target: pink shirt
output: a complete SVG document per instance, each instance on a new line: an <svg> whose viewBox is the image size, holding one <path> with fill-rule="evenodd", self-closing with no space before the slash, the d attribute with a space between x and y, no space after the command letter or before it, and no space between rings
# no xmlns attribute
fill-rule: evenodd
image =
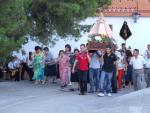
<svg viewBox="0 0 150 113"><path fill-rule="evenodd" d="M60 69L64 69L65 67L65 69L69 68L69 60L70 58L66 55L65 55L61 58L59 58L59 67Z"/></svg>

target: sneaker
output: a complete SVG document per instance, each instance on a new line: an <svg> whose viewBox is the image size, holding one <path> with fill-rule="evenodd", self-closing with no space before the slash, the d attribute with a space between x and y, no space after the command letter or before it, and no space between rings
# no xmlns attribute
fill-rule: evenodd
<svg viewBox="0 0 150 113"><path fill-rule="evenodd" d="M38 81L34 81L36 82L33 84L37 85L38 83Z"/></svg>
<svg viewBox="0 0 150 113"><path fill-rule="evenodd" d="M112 96L111 93L108 93L107 96L110 97Z"/></svg>
<svg viewBox="0 0 150 113"><path fill-rule="evenodd" d="M46 84L45 83L45 81L42 81L42 85Z"/></svg>
<svg viewBox="0 0 150 113"><path fill-rule="evenodd" d="M98 96L103 97L105 96L104 93L101 93L97 94Z"/></svg>
<svg viewBox="0 0 150 113"><path fill-rule="evenodd" d="M87 92L84 92L83 95L87 95Z"/></svg>
<svg viewBox="0 0 150 113"><path fill-rule="evenodd" d="M64 87L67 87L67 84L65 84Z"/></svg>
<svg viewBox="0 0 150 113"><path fill-rule="evenodd" d="M69 90L69 91L74 92L76 90L72 88L70 89Z"/></svg>
<svg viewBox="0 0 150 113"><path fill-rule="evenodd" d="M80 92L79 95L84 95L84 93L82 92Z"/></svg>
<svg viewBox="0 0 150 113"><path fill-rule="evenodd" d="M73 84L71 82L67 85L71 86Z"/></svg>
<svg viewBox="0 0 150 113"><path fill-rule="evenodd" d="M53 81L52 84L57 84L57 82L55 81Z"/></svg>

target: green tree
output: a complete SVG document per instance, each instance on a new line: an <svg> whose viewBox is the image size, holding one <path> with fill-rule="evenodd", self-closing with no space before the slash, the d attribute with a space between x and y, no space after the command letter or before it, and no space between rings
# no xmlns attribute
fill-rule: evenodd
<svg viewBox="0 0 150 113"><path fill-rule="evenodd" d="M29 0L26 0L26 3L25 0L0 0L0 49L0 65L4 63L4 62L10 54L11 56L12 51L15 50L19 49L24 42L25 44L25 38L23 36L25 35L28 28L28 20L26 14L26 9L29 3Z"/></svg>
<svg viewBox="0 0 150 113"><path fill-rule="evenodd" d="M75 39L79 38L80 34L82 30L85 30L86 26L80 26L79 23L80 21L85 19L90 16L94 16L96 13L97 8L100 7L106 6L110 4L110 0L35 0L37 1L32 1L31 8L30 6L29 13L31 14L30 16L30 20L33 26L31 28L33 29L29 31L31 35L37 37L38 41L45 43L43 44L48 44L54 42L55 42L56 37L52 37L54 33L56 36L60 36L62 38L71 37L71 36L75 37Z"/></svg>
<svg viewBox="0 0 150 113"><path fill-rule="evenodd" d="M0 59L6 59L6 57L10 55L13 50L16 50L27 40L23 37L28 34L33 37L35 38L31 38L42 43L47 44L52 43L54 44L57 39L55 37L60 36L61 38L72 37L72 36L77 38L80 36L80 32L84 30L85 30L86 26L82 26L78 24L80 21L85 19L90 16L94 16L98 7L106 6L110 4L110 0L0 0L0 44L1 48L0 53ZM5 60L0 60L3 61Z"/></svg>
<svg viewBox="0 0 150 113"><path fill-rule="evenodd" d="M111 6L112 0L98 0L99 7L102 8L107 8L110 4Z"/></svg>
<svg viewBox="0 0 150 113"><path fill-rule="evenodd" d="M30 33L34 36L39 37L37 38L41 41L40 42L44 41L48 43L49 43L50 39L54 39L52 37L53 34L63 37L61 38L64 38L68 36L73 36L78 37L80 34L80 28L78 24L79 21L86 18L86 17L91 16L94 14L97 8L97 1L95 0L53 0L35 0L37 1L32 1L32 4L30 8L31 17L30 19L33 24L32 29Z"/></svg>

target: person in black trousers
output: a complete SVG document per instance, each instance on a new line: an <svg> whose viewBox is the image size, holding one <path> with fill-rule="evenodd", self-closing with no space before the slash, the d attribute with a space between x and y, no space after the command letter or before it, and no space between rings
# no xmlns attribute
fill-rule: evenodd
<svg viewBox="0 0 150 113"><path fill-rule="evenodd" d="M90 57L88 52L87 49L84 44L81 44L80 47L81 51L80 52L76 57L72 70L72 73L74 73L75 71L76 64L78 69L78 73L80 88L80 95L86 95L87 93L87 76L89 65Z"/></svg>
<svg viewBox="0 0 150 113"><path fill-rule="evenodd" d="M14 60L13 63L15 75L14 76L15 81L20 81L20 61L17 56L14 56Z"/></svg>
<svg viewBox="0 0 150 113"><path fill-rule="evenodd" d="M34 61L32 52L29 52L28 65L29 73L29 77L30 81L33 81L33 74L34 76L33 65Z"/></svg>
<svg viewBox="0 0 150 113"><path fill-rule="evenodd" d="M113 70L112 83L112 93L117 93L118 92L117 81L117 75L116 77L117 72L116 65L114 65Z"/></svg>
<svg viewBox="0 0 150 113"><path fill-rule="evenodd" d="M0 69L0 79L3 78L3 72L1 68Z"/></svg>
<svg viewBox="0 0 150 113"><path fill-rule="evenodd" d="M117 77L117 68L115 63L113 66L113 70L112 83L112 93L117 93L118 91ZM117 58L117 52L120 52L116 49L118 49L118 46L117 45L113 45L113 49L112 47L113 52ZM122 51L124 48L124 44L122 44Z"/></svg>
<svg viewBox="0 0 150 113"><path fill-rule="evenodd" d="M27 58L26 53L23 49L22 52L22 56L21 60L22 64L21 62L22 67L21 76L21 80L24 80L24 76L25 70L29 75L29 67L27 65Z"/></svg>

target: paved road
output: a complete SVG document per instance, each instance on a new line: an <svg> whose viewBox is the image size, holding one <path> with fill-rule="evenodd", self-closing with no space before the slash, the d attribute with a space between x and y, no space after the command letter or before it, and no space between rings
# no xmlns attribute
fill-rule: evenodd
<svg viewBox="0 0 150 113"><path fill-rule="evenodd" d="M80 92L65 92L60 90L59 85L48 84L35 86L34 84L28 81L22 81L20 82L0 82L0 113L95 113L99 111L102 106L105 107L113 100L131 92L130 90L126 89L125 89L117 94L113 94L112 97L97 97L96 94L89 94L85 96L81 96L77 94Z"/></svg>

